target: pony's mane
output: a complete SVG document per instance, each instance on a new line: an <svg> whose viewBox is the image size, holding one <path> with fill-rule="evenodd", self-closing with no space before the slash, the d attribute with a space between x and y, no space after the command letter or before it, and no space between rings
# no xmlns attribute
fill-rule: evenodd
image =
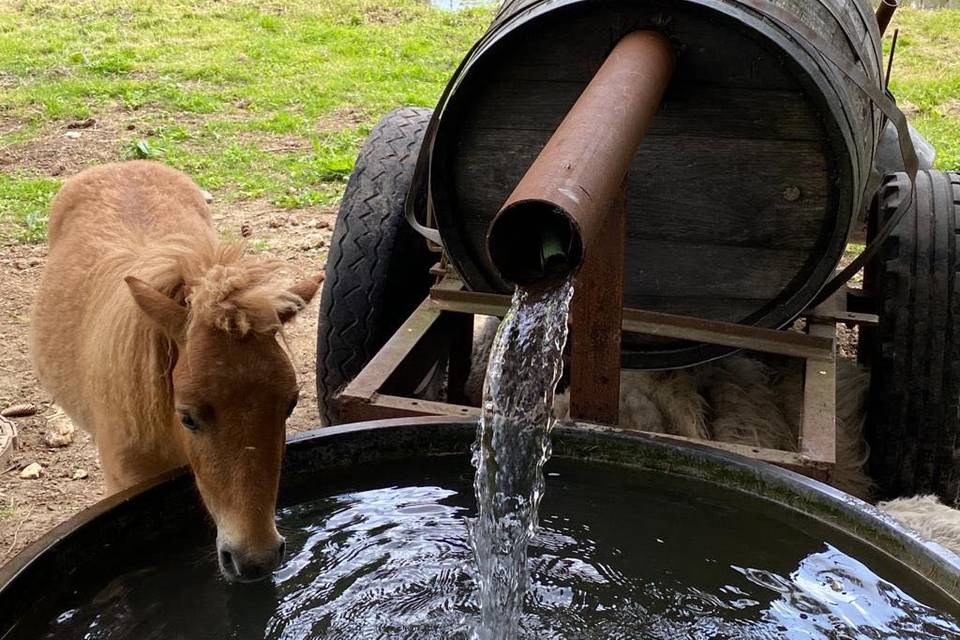
<svg viewBox="0 0 960 640"><path fill-rule="evenodd" d="M210 237L173 236L151 246L137 270L137 276L163 293L187 305L191 326L198 323L240 336L253 332L263 334L278 332L282 325L280 317L285 314L293 314L303 308L304 300L287 290L280 281L286 264L279 260L263 260L246 254L244 244L232 242L221 243Z"/></svg>
<svg viewBox="0 0 960 640"><path fill-rule="evenodd" d="M279 317L300 310L305 304L301 298L289 292L280 280L285 270L283 261L259 259L246 253L244 243L219 242L213 234L199 236L177 235L159 239L150 239L125 231L106 240L109 248L88 275L93 281L90 290L92 296L83 325L90 339L87 343L91 351L87 361L105 369L104 375L88 377L88 383L98 387L89 391L107 402L124 407L127 415L139 416L139 430L163 429L164 425L153 422L172 411L172 392L169 379L173 344L136 305L124 278L131 274L188 308L188 331L201 324L237 335L276 333L289 354Z"/></svg>

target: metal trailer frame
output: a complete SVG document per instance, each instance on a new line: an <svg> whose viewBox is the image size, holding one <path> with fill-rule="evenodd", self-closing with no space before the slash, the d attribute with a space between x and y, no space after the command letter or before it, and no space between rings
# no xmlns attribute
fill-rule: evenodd
<svg viewBox="0 0 960 640"><path fill-rule="evenodd" d="M438 278L430 293L358 375L335 398L341 417L347 422L417 416L479 417L481 408L468 405L460 393L470 367L474 315L503 316L510 303L510 296L467 291L455 273L438 264L431 270ZM850 311L851 289L843 288L823 304L804 313L806 332L767 329L738 324L625 308L622 319L622 332L695 341L734 348L803 359L805 364L802 418L796 452L657 434L650 435L694 442L784 467L822 481L828 481L836 461L836 323L876 327L877 315ZM410 384L418 384L449 355L449 402L419 400Z"/></svg>

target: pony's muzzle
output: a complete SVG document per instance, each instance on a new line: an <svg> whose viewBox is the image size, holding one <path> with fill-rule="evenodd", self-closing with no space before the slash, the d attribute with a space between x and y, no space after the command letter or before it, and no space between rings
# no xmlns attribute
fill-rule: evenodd
<svg viewBox="0 0 960 640"><path fill-rule="evenodd" d="M233 582L254 582L266 579L281 565L285 552L285 541L281 536L277 545L273 548L266 551L253 552L239 549L228 544L218 545L218 553L219 565L222 573L227 580Z"/></svg>

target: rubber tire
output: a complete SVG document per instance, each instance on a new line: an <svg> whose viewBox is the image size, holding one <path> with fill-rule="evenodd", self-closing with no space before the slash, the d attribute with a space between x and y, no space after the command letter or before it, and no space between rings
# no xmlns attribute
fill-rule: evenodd
<svg viewBox="0 0 960 640"><path fill-rule="evenodd" d="M421 108L399 108L387 114L370 133L360 151L342 200L329 251L320 303L317 334L316 379L318 405L322 425L334 425L340 422L332 397L357 375L428 293L432 280L429 270L438 257L427 248L426 241L407 224L404 215L404 202L412 181L414 168L432 110Z"/></svg>
<svg viewBox="0 0 960 640"><path fill-rule="evenodd" d="M879 323L875 339L866 435L870 446L870 470L883 499L935 492L951 506L960 502L960 301L957 244L960 232L960 174L921 170L917 177L917 214L909 213L881 249L875 270ZM895 210L910 187L905 173L889 175L880 189L874 209L880 223Z"/></svg>

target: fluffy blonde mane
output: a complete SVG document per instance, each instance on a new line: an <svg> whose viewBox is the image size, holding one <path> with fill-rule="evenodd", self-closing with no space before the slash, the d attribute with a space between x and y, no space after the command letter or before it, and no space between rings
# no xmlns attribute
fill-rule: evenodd
<svg viewBox="0 0 960 640"><path fill-rule="evenodd" d="M278 260L264 260L248 255L242 243L219 243L212 233L204 236L169 236L160 240L125 234L110 239L111 248L88 276L93 299L83 323L83 330L88 333L86 361L106 375L88 375L89 391L128 415L137 416L139 424L129 428L142 436L144 430L152 430L157 437L172 413L172 391L169 374L173 361L173 344L137 306L124 280L126 276L133 275L176 301L188 305L188 332L200 323L241 337L251 333L282 335L281 315L296 312L306 305L301 298L289 292L280 280L286 264Z"/></svg>
<svg viewBox="0 0 960 640"><path fill-rule="evenodd" d="M197 238L185 236L173 236L158 244L140 246L147 251L132 273L166 295L187 304L191 325L199 323L241 336L251 333L273 333L281 328L280 314L298 312L304 305L304 300L287 291L280 281L286 263L278 260L261 260L246 254L243 243L220 243L211 237Z"/></svg>

